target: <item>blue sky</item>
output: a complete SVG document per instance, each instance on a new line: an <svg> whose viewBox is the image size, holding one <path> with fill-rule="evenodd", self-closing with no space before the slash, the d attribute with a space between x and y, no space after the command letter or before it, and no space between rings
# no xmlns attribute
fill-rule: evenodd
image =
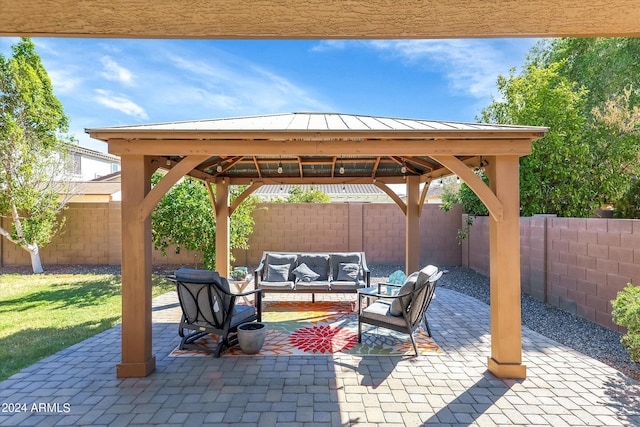
<svg viewBox="0 0 640 427"><path fill-rule="evenodd" d="M333 40L249 41L90 39L35 38L36 49L53 82L55 92L71 120L71 132L83 146L103 151L107 150L106 144L91 140L84 132L84 128L306 111L388 116L395 117L471 122L496 94L496 77L522 65L526 54L536 39L400 40ZM11 56L10 46L19 40L14 38L0 38L0 54Z"/></svg>

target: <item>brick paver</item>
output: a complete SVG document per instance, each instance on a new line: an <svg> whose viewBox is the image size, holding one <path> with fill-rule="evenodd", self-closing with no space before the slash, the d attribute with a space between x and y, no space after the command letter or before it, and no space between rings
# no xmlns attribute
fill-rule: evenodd
<svg viewBox="0 0 640 427"><path fill-rule="evenodd" d="M640 385L609 367L523 327L523 358L529 376L524 380L499 380L486 371L486 359L490 352L489 307L479 301L439 287L428 314L435 339L444 353L416 358L337 355L267 357L177 358L168 356L178 342L176 323L179 318L179 309L174 292L155 299L153 338L157 366L154 374L142 379L115 379L115 366L120 360L120 326L116 327L45 359L0 383L0 426L48 425L103 426L167 425L324 426L514 425L591 426L640 425ZM269 295L267 299L289 297ZM340 294L339 299L354 297Z"/></svg>

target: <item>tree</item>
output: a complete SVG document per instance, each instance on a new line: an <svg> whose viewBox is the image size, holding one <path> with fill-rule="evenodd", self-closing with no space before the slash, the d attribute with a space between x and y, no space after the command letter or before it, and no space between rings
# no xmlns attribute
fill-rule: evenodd
<svg viewBox="0 0 640 427"><path fill-rule="evenodd" d="M331 199L328 195L320 190L315 186L305 189L299 186L292 186L289 191L289 195L286 201L289 203L330 203Z"/></svg>
<svg viewBox="0 0 640 427"><path fill-rule="evenodd" d="M509 77L499 76L497 84L503 100L496 100L481 112L481 121L506 124L548 126L549 131L544 138L533 142L531 155L522 158L520 162L520 191L522 214L527 216L539 213L557 214L561 216L589 216L602 202L592 178L592 167L595 161L585 134L586 122L584 115L585 91L559 73L560 64L556 63L542 69L529 63L519 76L512 69Z"/></svg>
<svg viewBox="0 0 640 427"><path fill-rule="evenodd" d="M69 194L70 181L67 172L67 145L70 139L64 136L68 128L68 120L59 101L54 95L52 84L31 40L24 38L12 47L13 55L10 59L0 55L0 215L12 219L10 230L0 227L1 235L29 252L34 273L43 273L39 252L39 248L49 243L64 222L58 215L64 208L65 200L60 198L60 194Z"/></svg>
<svg viewBox="0 0 640 427"><path fill-rule="evenodd" d="M627 218L640 219L640 179L634 177L630 188L615 205L614 218Z"/></svg>
<svg viewBox="0 0 640 427"><path fill-rule="evenodd" d="M589 117L593 108L600 108L609 100L621 95L624 88L633 87L640 87L640 39L636 38L557 38L545 40L533 48L528 57L529 62L543 68L547 67L553 63L561 64L559 73L572 81L577 82L586 90L585 115ZM632 105L637 105L640 101L640 93L633 92L630 100Z"/></svg>
<svg viewBox="0 0 640 427"><path fill-rule="evenodd" d="M152 214L152 236L155 248L159 250L166 256L167 250L170 246L174 246L177 254L183 249L201 252L204 258L203 262L206 269L215 269L216 257L216 226L215 217L207 189L202 181L187 177L180 182L173 186L157 205ZM247 197L233 213L230 220L230 246L233 249L237 248L248 249L248 236L253 232L254 221L252 215L257 199L253 197ZM230 192L232 201L247 188L243 186L232 186ZM163 176L159 173L155 173L152 178L152 183L156 184Z"/></svg>

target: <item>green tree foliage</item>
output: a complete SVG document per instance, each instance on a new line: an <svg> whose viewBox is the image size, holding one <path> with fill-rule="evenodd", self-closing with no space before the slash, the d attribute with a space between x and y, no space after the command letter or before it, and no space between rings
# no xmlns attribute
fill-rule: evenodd
<svg viewBox="0 0 640 427"><path fill-rule="evenodd" d="M481 112L482 121L506 124L547 126L550 130L545 137L533 142L531 155L522 158L520 164L520 189L522 214L527 216L539 213L550 213L562 216L589 216L601 202L594 199L594 191L590 187L593 161L588 144L584 137L586 120L584 116L585 91L559 73L560 64L553 64L546 68L539 68L529 63L519 76L512 70L509 77L500 76L497 85L503 99L494 102Z"/></svg>
<svg viewBox="0 0 640 427"><path fill-rule="evenodd" d="M627 328L627 333L621 337L621 343L627 350L632 361L640 362L640 287L629 284L622 291L618 292L616 299L612 301L612 317L614 322L618 325Z"/></svg>
<svg viewBox="0 0 640 427"><path fill-rule="evenodd" d="M207 189L203 182L187 177L171 188L154 209L152 216L152 238L156 249L166 256L168 250L172 245L177 253L184 249L202 253L204 266L208 269L215 269L216 257L216 224L215 217ZM243 248L248 249L248 238L253 231L254 221L252 215L257 199L253 197L247 197L233 213L230 220L230 249ZM230 197L232 201L247 188L243 186L231 186ZM156 172L152 178L152 184L156 184L163 176Z"/></svg>
<svg viewBox="0 0 640 427"><path fill-rule="evenodd" d="M60 194L69 194L71 185L68 176L67 150L69 138L63 135L68 129L68 120L59 101L54 95L52 84L31 40L24 38L12 47L13 55L10 59L0 55L0 216L11 218L11 230L0 229L0 234L29 252L34 273L43 272L38 249L48 243L63 224L57 215L64 207L64 200L60 200Z"/></svg>
<svg viewBox="0 0 640 427"><path fill-rule="evenodd" d="M616 204L615 206L614 217L619 218L623 218L640 219L640 179L635 178L630 188Z"/></svg>
<svg viewBox="0 0 640 427"><path fill-rule="evenodd" d="M640 88L640 39L636 38L558 38L545 40L531 50L528 61L542 67L546 67L554 63L562 64L559 73L571 81L578 82L586 91L585 115L589 116L591 111L595 108L600 108L609 100L621 94L623 88L633 87ZM639 105L640 99L640 93L633 93L630 100L632 105Z"/></svg>
<svg viewBox="0 0 640 427"><path fill-rule="evenodd" d="M470 229L476 216L489 216L488 210L484 204L475 194L467 184L463 183L459 185L457 190L449 186L445 186L441 197L442 201L441 209L448 212L455 204L462 204L464 212L467 216L466 220L465 227L458 230L457 234L457 238L460 243L468 237ZM488 179L479 169L474 172L488 185Z"/></svg>
<svg viewBox="0 0 640 427"><path fill-rule="evenodd" d="M292 203L330 203L330 197L325 193L320 190L316 187L312 186L308 188L304 189L300 186L292 186L289 191L289 195L285 202Z"/></svg>
<svg viewBox="0 0 640 427"><path fill-rule="evenodd" d="M498 87L501 97L483 110L480 117L481 121L511 124L548 126L551 130L544 138L533 143L532 154L521 159L520 181L522 215L549 213L561 216L588 217L605 202L616 202L631 186L631 177L640 173L640 112L638 108L639 96L632 88L640 82L639 60L640 44L637 39L557 39L534 46L520 75L513 70L508 77L499 76Z"/></svg>

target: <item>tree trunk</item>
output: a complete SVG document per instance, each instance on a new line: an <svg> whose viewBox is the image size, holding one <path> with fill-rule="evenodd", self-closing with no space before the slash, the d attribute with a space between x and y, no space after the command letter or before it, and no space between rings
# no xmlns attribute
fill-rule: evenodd
<svg viewBox="0 0 640 427"><path fill-rule="evenodd" d="M29 246L24 248L29 252L31 259L31 263L34 274L41 274L44 272L41 261L40 257L39 248L36 244L32 245L27 245Z"/></svg>

